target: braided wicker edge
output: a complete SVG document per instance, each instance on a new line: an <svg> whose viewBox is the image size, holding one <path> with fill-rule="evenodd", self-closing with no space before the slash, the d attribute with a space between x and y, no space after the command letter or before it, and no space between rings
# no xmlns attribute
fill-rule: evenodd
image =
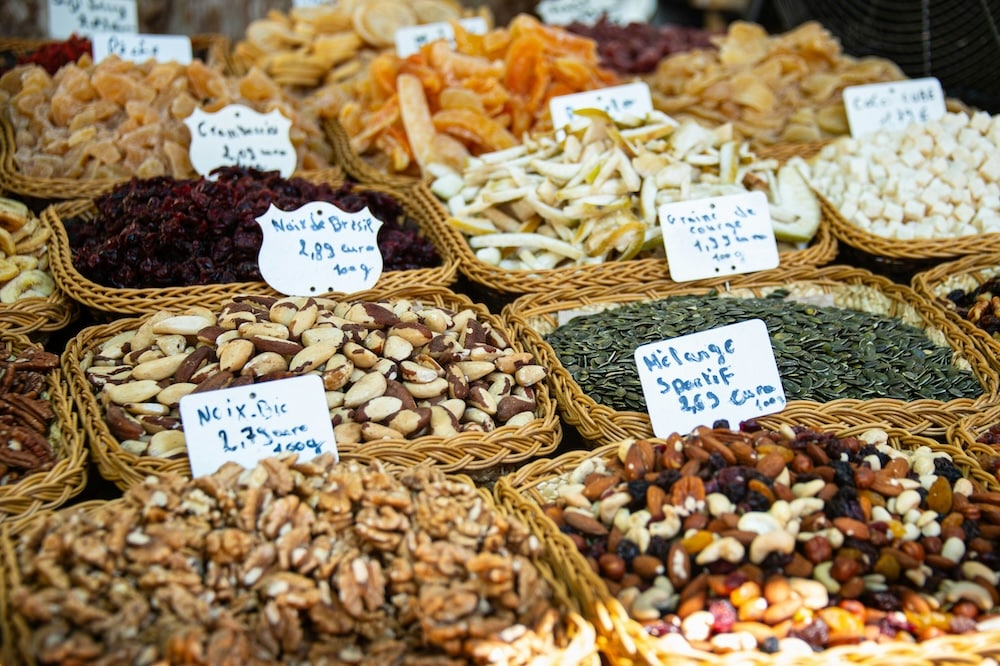
<svg viewBox="0 0 1000 666"><path fill-rule="evenodd" d="M977 440L994 426L1000 423L1000 403L968 415L949 427L946 437L946 441L974 457L987 472L996 468L996 464L1000 456L1000 446L993 446ZM1000 484L1000 477L994 472L990 475L996 482Z"/></svg>
<svg viewBox="0 0 1000 666"><path fill-rule="evenodd" d="M600 285L615 286L625 283L670 279L669 267L666 259L635 259L582 266L574 266L541 270L505 270L482 261L472 250L466 238L446 221L450 216L441 201L425 186L414 186L411 191L427 206L437 209L436 218L443 219L460 263L459 269L469 280L493 290L510 294L529 294L550 292L555 284L562 288ZM825 214L818 230L808 247L779 253L779 259L783 268L814 267L829 264L837 257L837 243Z"/></svg>
<svg viewBox="0 0 1000 666"><path fill-rule="evenodd" d="M622 604L611 594L603 580L594 572L573 543L541 510L541 498L535 489L542 482L573 470L585 460L598 457L608 460L617 457L619 442L611 442L591 451L571 451L553 459L539 459L498 480L493 494L511 513L537 530L555 569L562 572L571 592L576 595L580 606L599 632L598 641L610 663L649 665L682 664L722 666L792 664L799 666L825 666L838 663L867 664L924 664L979 663L982 657L1000 655L1000 631L940 637L916 644L901 643L879 644L864 643L832 647L814 655L787 657L747 651L718 654L695 649L684 641L668 639L661 642L649 635L638 622L631 619ZM776 428L783 424L804 425L817 430L833 432L839 436L855 436L873 427L886 429L892 445L901 450L911 450L924 445L936 452L947 452L964 474L994 491L998 486L979 466L977 461L956 447L879 423L842 424L838 416L827 417L824 405L811 411L811 424L804 424L785 413L758 419L765 428Z"/></svg>
<svg viewBox="0 0 1000 666"><path fill-rule="evenodd" d="M12 333L29 334L39 332L51 332L63 329L79 316L79 307L61 289L57 289L50 296L43 298L30 298L22 299L0 310L0 327Z"/></svg>
<svg viewBox="0 0 1000 666"><path fill-rule="evenodd" d="M283 296L264 282L250 282L157 288L122 289L100 285L83 276L74 266L67 232L63 220L78 216L93 216L96 210L92 200L85 199L51 205L42 212L41 221L51 229L50 258L53 274L59 287L74 300L92 309L130 315L147 313L169 308L181 308L196 305L212 306L222 303L236 293L247 292ZM442 226L433 215L406 193L381 185L358 186L392 195L401 203L408 216L417 222L421 232L433 243L441 259L441 264L435 267L383 272L377 286L381 289L394 289L413 284L448 287L457 279L458 265L452 246L441 232Z"/></svg>
<svg viewBox="0 0 1000 666"><path fill-rule="evenodd" d="M958 326L974 341L978 344L987 360L1000 370L1000 343L985 331L958 314L950 302L946 300L942 288L949 280L965 278L975 282L976 286L981 285L990 278L1000 275L1000 252L992 252L965 257L941 264L932 268L914 275L911 282L914 290L928 305L940 311L949 321Z"/></svg>
<svg viewBox="0 0 1000 666"><path fill-rule="evenodd" d="M19 533L34 514L44 510L59 507L83 491L87 481L87 450L85 440L80 428L79 416L74 407L71 394L65 381L63 371L57 367L49 374L47 390L50 404L55 414L55 419L49 431L48 438L59 458L51 470L27 476L13 484L0 486L0 524L7 525L13 534ZM10 342L14 352L37 346L26 337L5 332L1 335L4 343Z"/></svg>
<svg viewBox="0 0 1000 666"><path fill-rule="evenodd" d="M563 437L555 401L547 384L539 383L536 395L538 406L535 419L522 426L504 426L487 433L465 432L453 437L430 435L411 440L389 439L337 446L342 459L377 460L387 464L409 467L419 464L432 464L447 472L478 472L502 465L519 463L554 451ZM102 477L124 490L150 474L171 473L189 477L191 473L188 458L167 459L135 455L124 450L107 426L100 406L85 375L89 354L100 344L114 335L138 327L145 318L129 318L86 328L69 341L62 356L62 366L69 380L69 386L87 433L93 458ZM517 352L526 351L518 339L512 336L500 318L489 313L485 307L444 288L425 287L359 292L349 300L385 300L404 298L459 310L469 308L475 310L478 317L506 335Z"/></svg>
<svg viewBox="0 0 1000 666"><path fill-rule="evenodd" d="M601 286L522 296L504 307L502 314L508 325L540 362L549 368L549 382L564 420L578 430L583 438L595 446L627 437L648 437L653 434L647 413L614 410L598 403L585 394L559 360L554 350L535 329L531 322L534 317L547 317L554 325L556 312L601 304L613 304L657 299L673 295L701 293L728 288L720 282L678 284L661 282L623 284L613 290ZM865 285L879 290L891 298L894 303L914 306L927 327L943 331L955 352L968 360L977 379L984 388L984 395L975 399L901 401L894 399L844 399L826 403L844 414L845 418L856 415L850 422L884 420L889 423L908 426L913 432L943 437L948 426L979 406L995 399L1000 382L1000 378L968 337L931 309L911 290L865 270L841 266L815 269L803 268L761 272L733 280L727 285L733 288L751 288L780 287L796 282L811 282L827 288L842 284ZM822 403L792 400L787 403L786 410L800 404L817 407Z"/></svg>
<svg viewBox="0 0 1000 666"><path fill-rule="evenodd" d="M987 233L936 239L898 240L872 234L847 220L835 205L817 192L825 218L829 221L832 232L838 241L867 254L891 259L916 261L923 260L946 260L980 253L986 248L995 246L1000 240L1000 233Z"/></svg>
<svg viewBox="0 0 1000 666"><path fill-rule="evenodd" d="M340 122L334 118L324 118L322 125L328 141L332 145L336 162L342 166L350 177L364 184L380 184L392 187L409 188L420 182L416 177L384 173L373 166L362 157L351 147L350 138Z"/></svg>

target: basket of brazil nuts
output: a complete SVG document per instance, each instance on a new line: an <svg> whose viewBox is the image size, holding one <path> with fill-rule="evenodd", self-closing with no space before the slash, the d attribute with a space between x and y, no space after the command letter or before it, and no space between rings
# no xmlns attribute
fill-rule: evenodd
<svg viewBox="0 0 1000 666"><path fill-rule="evenodd" d="M740 429L699 427L686 436L674 434L666 439L626 439L589 452L573 451L553 460L538 460L499 480L493 492L536 530L606 643L611 662L641 664L786 664L877 663L928 664L975 663L996 655L1000 631L997 560L1000 518L998 485L962 450L897 429L883 429L869 425L804 427L780 414L744 424ZM812 420L823 420L822 407Z"/></svg>
<svg viewBox="0 0 1000 666"><path fill-rule="evenodd" d="M561 427L545 379L546 371L485 307L441 287L360 292L342 300L243 295L215 308L193 307L185 311L164 312L83 329L67 346L62 359L101 474L124 489L139 482L149 472L165 471L191 475L178 407L180 398L189 393L312 373L322 376L338 450L343 457L361 456L406 466L428 461L448 471L489 474L499 466L518 463L553 451L561 439Z"/></svg>
<svg viewBox="0 0 1000 666"><path fill-rule="evenodd" d="M471 480L425 466L403 469L351 461L336 463L328 453L302 464L291 457L266 459L250 470L229 462L216 473L192 480L170 475L149 477L117 499L40 515L19 539L3 534L0 600L6 666L77 662L250 664L397 663L548 665L599 665L594 631L559 584L549 582L545 566L538 566L541 544L522 523L500 514L487 492L477 491Z"/></svg>
<svg viewBox="0 0 1000 666"><path fill-rule="evenodd" d="M533 137L520 146L472 158L461 172L439 165L431 165L430 191L418 188L430 205L442 207L461 253L460 270L474 282L508 294L545 293L555 284L568 286L613 285L629 281L664 280L670 277L658 209L665 203L763 191L767 197L782 267L821 266L833 261L838 249L817 200L799 170L805 164L792 147L765 159L750 151L747 143L734 140L731 125L709 131L691 120L680 124L659 113L633 121L613 121L605 115L583 120L558 141L550 134ZM736 244L741 234L737 226L729 233L720 232L718 242Z"/></svg>
<svg viewBox="0 0 1000 666"><path fill-rule="evenodd" d="M549 381L564 419L579 430L585 439L598 443L653 434L632 351L641 345L758 317L767 324L788 407L803 401L811 405L833 403L848 424L882 420L917 433L944 434L945 427L997 394L998 377L969 338L909 289L862 269L834 266L825 268L766 271L721 282L681 284L663 282L568 290L523 296L504 308L503 315L513 331L549 371ZM720 379L710 377L691 387L691 395L725 386ZM578 315L560 325L560 315Z"/></svg>
<svg viewBox="0 0 1000 666"><path fill-rule="evenodd" d="M294 210L313 201L328 201L344 211L357 212L366 207L382 224L377 237L384 264L379 289L415 284L432 287L451 285L458 272L451 245L446 242L432 213L406 194L383 186L300 178L282 178L276 173L234 168L217 170L215 179L130 181L95 199L65 202L46 208L41 217L52 231L52 265L57 282L74 300L98 310L136 315L173 307L216 304L239 292L278 295L262 279L257 261L264 233L255 218L265 213L272 204L282 210Z"/></svg>
<svg viewBox="0 0 1000 666"><path fill-rule="evenodd" d="M943 311L946 317L964 330L973 341L980 345L987 360L996 367L1000 368L1000 288L1000 251L981 253L950 261L914 275L912 281L913 289L932 306Z"/></svg>
<svg viewBox="0 0 1000 666"><path fill-rule="evenodd" d="M87 450L79 418L57 356L46 351L23 336L4 332L0 336L0 446L0 524L8 526L16 534L36 512L60 506L83 490L87 480Z"/></svg>
<svg viewBox="0 0 1000 666"><path fill-rule="evenodd" d="M28 207L25 203L15 198L0 196L0 326L13 333L31 334L36 332L45 333L62 329L77 315L78 308L56 284L50 265L49 245L51 232Z"/></svg>

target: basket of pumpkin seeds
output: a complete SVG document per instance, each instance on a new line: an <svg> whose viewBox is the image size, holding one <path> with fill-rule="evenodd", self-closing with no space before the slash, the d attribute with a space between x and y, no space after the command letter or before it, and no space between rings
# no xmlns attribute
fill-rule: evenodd
<svg viewBox="0 0 1000 666"><path fill-rule="evenodd" d="M822 404L827 413L837 414L845 425L874 421L931 436L941 436L953 422L995 399L1000 379L971 339L908 288L862 269L834 265L826 268L777 269L720 280L679 284L668 281L561 290L523 296L506 306L502 314L510 329L550 371L548 379L564 421L575 427L584 439L595 445L628 437L648 437L653 433L633 352L636 347L755 318L765 321L786 400L785 410L808 411L809 406Z"/></svg>

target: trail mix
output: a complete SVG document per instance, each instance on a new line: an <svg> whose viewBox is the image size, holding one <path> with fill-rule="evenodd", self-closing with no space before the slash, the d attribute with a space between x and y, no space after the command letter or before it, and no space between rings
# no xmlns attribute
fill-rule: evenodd
<svg viewBox="0 0 1000 666"><path fill-rule="evenodd" d="M431 241L422 235L417 222L407 216L402 204L389 194L345 183L335 187L327 183L316 183L300 178L283 178L276 172L263 172L240 167L224 167L214 171L215 181L204 177L179 181L168 177L128 181L94 200L99 213L93 220L80 218L65 221L75 266L82 275L100 284L120 288L149 288L262 280L257 260L264 235L255 218L265 213L271 203L284 210L292 210L313 201L327 201L348 212L358 212L367 205L373 216L384 222L377 239L385 270L402 270L440 265L440 258Z"/></svg>
<svg viewBox="0 0 1000 666"><path fill-rule="evenodd" d="M717 295L686 295L629 304L598 313L574 318L545 337L564 366L588 397L615 410L646 411L646 404L631 351L641 345L759 317L766 323L787 399L826 402L842 398L949 399L980 396L984 390L972 373L955 365L952 348L932 341L924 331L897 318L857 310L786 299L790 292L778 290L763 298L734 298Z"/></svg>
<svg viewBox="0 0 1000 666"><path fill-rule="evenodd" d="M59 366L59 357L34 346L15 353L9 343L0 352L3 356L0 362L0 484L13 483L33 473L48 470L55 464L57 456L49 440L50 429L55 420L55 413L48 399L48 375Z"/></svg>
<svg viewBox="0 0 1000 666"><path fill-rule="evenodd" d="M971 289L954 289L946 295L945 302L963 319L975 325L995 339L1000 339L1000 277L995 276L988 279L978 286Z"/></svg>
<svg viewBox="0 0 1000 666"><path fill-rule="evenodd" d="M530 353L516 351L504 334L470 308L459 311L402 299L391 301L338 301L320 298L238 296L215 311L199 307L179 314L163 312L148 318L136 328L115 335L88 352L82 364L103 409L109 429L127 452L165 457L183 456L187 450L178 407L183 395L312 373L321 376L338 446L383 439L412 439L427 435L447 437L470 431L488 432L505 425L522 426L533 421L539 406L535 389L547 374Z"/></svg>
<svg viewBox="0 0 1000 666"><path fill-rule="evenodd" d="M537 487L547 501L543 509L571 539L629 613L653 636L680 634L698 648L723 652L758 649L767 652L819 649L862 641L910 640L973 632L999 608L1000 493L984 491L960 471L948 455L923 446L903 451L891 445L886 432L877 429L846 437L784 425L773 431L750 422L734 433L726 427L699 428L687 436L622 441L619 447Z"/></svg>
<svg viewBox="0 0 1000 666"><path fill-rule="evenodd" d="M153 477L127 491L123 497L92 511L71 510L44 517L14 545L22 582L11 593L12 608L27 622L31 655L40 663L131 663L282 664L361 663L424 664L549 663L565 635L550 588L530 559L540 546L524 525L500 516L474 489L423 466L394 475L374 465L335 464L329 454L304 463L270 457L250 471L229 462L213 475L185 481L175 476Z"/></svg>

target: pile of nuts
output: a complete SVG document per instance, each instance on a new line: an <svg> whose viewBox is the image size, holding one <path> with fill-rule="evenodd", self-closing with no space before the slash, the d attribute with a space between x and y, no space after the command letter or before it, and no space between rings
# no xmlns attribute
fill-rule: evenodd
<svg viewBox="0 0 1000 666"><path fill-rule="evenodd" d="M680 635L696 648L720 653L758 649L767 652L820 649L863 641L921 640L940 635L972 632L1000 606L997 571L1000 567L1000 493L980 491L945 454L922 445L906 452L890 445L886 431L873 429L851 438L784 425L778 430L761 429L751 422L740 432L702 427L687 436L622 441L617 454L591 458L574 470L539 485L545 511L569 536L633 618L653 636Z"/></svg>
<svg viewBox="0 0 1000 666"><path fill-rule="evenodd" d="M185 455L186 445L178 410L180 399L187 394L312 373L321 376L338 446L383 439L413 439L427 435L447 437L470 431L489 432L501 426L524 426L536 418L536 386L547 374L530 353L516 351L504 334L470 307L459 311L406 299L379 302L245 295L223 304L218 312L200 307L180 313L161 312L146 318L141 325L113 336L88 353L82 365L103 407L109 429L127 452L165 457Z"/></svg>
<svg viewBox="0 0 1000 666"><path fill-rule="evenodd" d="M152 477L94 511L68 510L41 518L14 546L22 582L11 591L12 608L28 623L31 655L39 663L359 664L364 663L423 664L550 663L566 634L552 599L552 590L531 560L541 546L524 525L499 515L472 487L422 465L395 475L377 466L335 462L327 453L304 464L291 457L266 459L251 471L229 462L214 474L191 481L174 476Z"/></svg>
<svg viewBox="0 0 1000 666"><path fill-rule="evenodd" d="M49 373L60 365L58 356L36 347L29 347L17 353L13 353L9 347L3 351L0 363L0 485L16 482L30 474L51 469L58 457L49 440L50 428L57 417L47 397Z"/></svg>

